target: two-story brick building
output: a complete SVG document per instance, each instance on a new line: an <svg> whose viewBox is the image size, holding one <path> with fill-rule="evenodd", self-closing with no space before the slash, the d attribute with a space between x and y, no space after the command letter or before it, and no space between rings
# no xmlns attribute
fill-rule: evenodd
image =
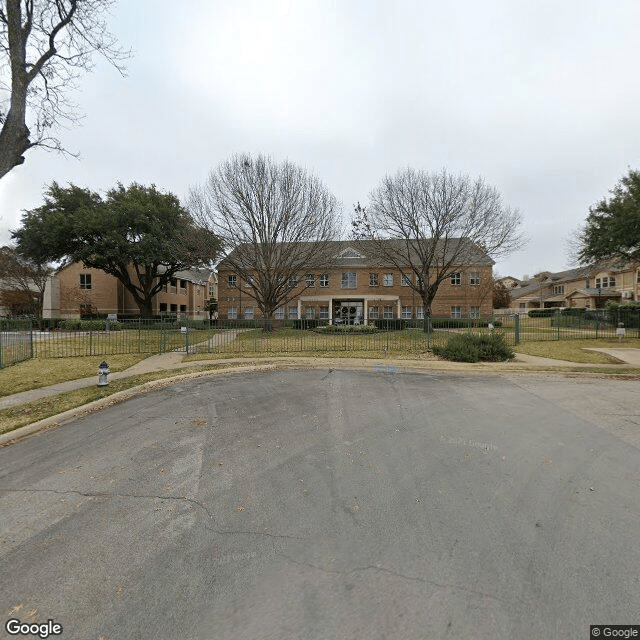
<svg viewBox="0 0 640 640"><path fill-rule="evenodd" d="M99 314L139 314L139 308L131 294L118 279L99 269L89 268L81 263L71 263L56 271L49 280L46 287L43 313L44 317L65 318L78 318L84 316ZM191 269L176 273L174 278L153 298L152 309L154 315L173 314L196 319L208 319L209 315L206 305L209 299L217 296L217 276L211 269Z"/></svg>
<svg viewBox="0 0 640 640"><path fill-rule="evenodd" d="M407 281L409 269L404 270L404 277L398 268L384 263L374 255L367 254L367 242L334 241L328 246L333 257L330 265L319 270L310 265L294 276L289 277L292 296L290 302L276 310L274 320L319 319L332 324L346 324L363 323L376 319L419 319L424 317L423 302ZM440 286L432 305L432 316L459 318L490 316L492 311L492 298L488 284L491 278L493 261L476 246L473 251L464 253L469 257L464 264L455 265ZM256 319L262 316L256 302L250 295L253 277L242 279L230 266L231 260L222 260L218 266L219 318L224 319Z"/></svg>

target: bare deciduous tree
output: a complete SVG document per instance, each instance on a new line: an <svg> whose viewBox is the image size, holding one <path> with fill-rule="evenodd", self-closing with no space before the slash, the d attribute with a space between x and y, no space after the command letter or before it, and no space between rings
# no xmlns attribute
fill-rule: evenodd
<svg viewBox="0 0 640 640"><path fill-rule="evenodd" d="M80 75L93 68L93 54L98 53L124 74L123 62L131 55L117 46L116 39L107 29L104 17L115 0L1 0L0 5L0 65L9 72L9 82L5 80L4 72L0 77L0 178L16 166L24 163L24 153L35 146L64 151L60 141L51 135L51 130L66 122L75 122L78 117L76 107L69 99L69 92L76 88L76 82Z"/></svg>
<svg viewBox="0 0 640 640"><path fill-rule="evenodd" d="M21 256L13 246L5 246L0 248L0 284L5 294L12 292L14 300L18 298L31 301L32 306L29 312L42 318L44 295L47 280L54 270L47 262L38 262Z"/></svg>
<svg viewBox="0 0 640 640"><path fill-rule="evenodd" d="M211 172L205 184L191 188L189 204L193 217L223 240L227 254L218 267L232 270L237 277L236 288L254 300L266 320L265 329L271 330L273 314L277 308L285 305L307 287L302 276L310 269L324 270L329 263L329 243L338 237L339 208L336 199L319 179L287 161L277 163L266 156L234 155Z"/></svg>
<svg viewBox="0 0 640 640"><path fill-rule="evenodd" d="M473 180L469 176L449 174L445 169L437 174L408 168L383 179L379 186L371 192L369 205L365 208L357 204L352 224L354 238L368 240L367 244L382 261L394 265L423 301L425 331L430 329L431 305L442 282L459 268L471 264L492 264L494 260L521 247L525 241L519 230L521 218L519 213L503 204L501 194L481 178Z"/></svg>

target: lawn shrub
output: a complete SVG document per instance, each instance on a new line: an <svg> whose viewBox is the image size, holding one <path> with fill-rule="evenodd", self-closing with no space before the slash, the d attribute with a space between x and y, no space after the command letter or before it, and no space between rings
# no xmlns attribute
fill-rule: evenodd
<svg viewBox="0 0 640 640"><path fill-rule="evenodd" d="M485 334L481 335L464 333L452 336L444 346L434 346L432 349L435 354L450 360L464 362L495 361L504 361L513 359L515 355L511 349L506 343L502 334L498 333Z"/></svg>

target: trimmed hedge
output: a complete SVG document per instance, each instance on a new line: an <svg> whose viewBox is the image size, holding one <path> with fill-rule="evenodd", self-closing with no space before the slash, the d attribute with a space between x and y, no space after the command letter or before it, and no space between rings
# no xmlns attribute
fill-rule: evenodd
<svg viewBox="0 0 640 640"><path fill-rule="evenodd" d="M490 322L495 327L501 327L503 323L499 320L455 318L443 318L431 317L431 327L434 329L443 329L466 328L472 327L479 328L486 328ZM424 325L423 319L373 319L376 327L385 331L392 331L403 330L409 328L415 328L422 329Z"/></svg>
<svg viewBox="0 0 640 640"><path fill-rule="evenodd" d="M378 333L379 331L378 327L363 325L326 325L328 326L319 327L312 329L315 333L326 334L367 334Z"/></svg>
<svg viewBox="0 0 640 640"><path fill-rule="evenodd" d="M106 331L106 320L85 320L69 319L67 320L61 320L58 325L57 328L64 331ZM110 322L109 324L110 330L116 331L120 331L126 328L122 323L116 322Z"/></svg>
<svg viewBox="0 0 640 640"><path fill-rule="evenodd" d="M304 318L302 319L296 319L292 321L292 328L297 329L313 329L320 326L326 324L329 320L312 319L308 319Z"/></svg>
<svg viewBox="0 0 640 640"><path fill-rule="evenodd" d="M558 308L548 308L546 309L532 309L528 311L528 317L532 318L537 317L552 317L558 312Z"/></svg>
<svg viewBox="0 0 640 640"><path fill-rule="evenodd" d="M436 346L432 348L433 353L449 360L464 362L495 361L505 361L513 359L515 355L500 333L483 334L481 335L464 333L452 336L444 346Z"/></svg>
<svg viewBox="0 0 640 640"><path fill-rule="evenodd" d="M406 329L409 325L409 321L404 319L373 319L374 325L377 329L387 331L396 331Z"/></svg>

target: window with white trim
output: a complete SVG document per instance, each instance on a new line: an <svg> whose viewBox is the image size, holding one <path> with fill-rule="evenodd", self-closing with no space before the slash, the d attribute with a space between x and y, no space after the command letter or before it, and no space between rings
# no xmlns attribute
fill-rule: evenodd
<svg viewBox="0 0 640 640"><path fill-rule="evenodd" d="M238 315L238 309L235 307L229 307L227 311L227 318L230 319L237 319Z"/></svg>
<svg viewBox="0 0 640 640"><path fill-rule="evenodd" d="M411 319L412 317L412 307L408 306L403 306L401 312L401 317L404 319Z"/></svg>
<svg viewBox="0 0 640 640"><path fill-rule="evenodd" d="M245 287L250 288L254 286L254 280L253 276L247 276L245 280Z"/></svg>
<svg viewBox="0 0 640 640"><path fill-rule="evenodd" d="M311 320L315 319L315 308L313 307L308 306L305 310L305 318Z"/></svg>
<svg viewBox="0 0 640 640"><path fill-rule="evenodd" d="M316 279L314 274L307 274L305 277L305 281L306 287L310 288L315 286Z"/></svg>
<svg viewBox="0 0 640 640"><path fill-rule="evenodd" d="M416 318L419 319L424 319L424 307L422 306L418 306L420 307L416 307Z"/></svg>
<svg viewBox="0 0 640 640"><path fill-rule="evenodd" d="M237 286L237 275L233 274L227 276L227 287L230 288L236 288Z"/></svg>
<svg viewBox="0 0 640 640"><path fill-rule="evenodd" d="M288 286L293 289L294 287L295 289L298 285L298 277L295 275L289 277L288 282Z"/></svg>
<svg viewBox="0 0 640 640"><path fill-rule="evenodd" d="M473 286L476 286L480 284L480 273L478 272L470 272L469 275L469 284Z"/></svg>
<svg viewBox="0 0 640 640"><path fill-rule="evenodd" d="M251 307L247 307L249 308L245 308L243 313L244 319L249 320L253 319L254 317L254 309Z"/></svg>
<svg viewBox="0 0 640 640"><path fill-rule="evenodd" d="M356 272L342 272L341 287L343 288L356 288L357 282Z"/></svg>
<svg viewBox="0 0 640 640"><path fill-rule="evenodd" d="M274 314L274 318L280 320L284 319L285 317L285 311L284 307L279 307L275 310Z"/></svg>
<svg viewBox="0 0 640 640"><path fill-rule="evenodd" d="M370 273L369 276L369 286L372 287L378 287L379 285L379 274L377 273Z"/></svg>
<svg viewBox="0 0 640 640"><path fill-rule="evenodd" d="M556 295L560 294L564 294L564 285L554 285L553 288L553 294Z"/></svg>
<svg viewBox="0 0 640 640"><path fill-rule="evenodd" d="M389 305L388 305L384 307L383 314L383 318L386 319L393 319L393 306Z"/></svg>
<svg viewBox="0 0 640 640"><path fill-rule="evenodd" d="M319 279L319 286L324 288L329 287L330 282L329 275L327 274L322 274Z"/></svg>
<svg viewBox="0 0 640 640"><path fill-rule="evenodd" d="M377 306L369 306L368 309L368 317L371 319L378 319L379 317L379 307Z"/></svg>
<svg viewBox="0 0 640 640"><path fill-rule="evenodd" d="M615 276L605 276L601 278L596 278L595 283L595 288L610 288L616 286L616 281Z"/></svg>
<svg viewBox="0 0 640 640"><path fill-rule="evenodd" d="M462 315L460 306L451 306L451 310L450 317L453 318L461 318Z"/></svg>
<svg viewBox="0 0 640 640"><path fill-rule="evenodd" d="M412 282L411 281L411 276L409 275L403 274L401 278L401 285L404 286L411 286Z"/></svg>
<svg viewBox="0 0 640 640"><path fill-rule="evenodd" d="M291 319L298 319L298 311L297 307L289 307L288 310L288 318Z"/></svg>
<svg viewBox="0 0 640 640"><path fill-rule="evenodd" d="M92 282L90 273L81 273L79 279L79 283L80 289L87 290L92 289Z"/></svg>
<svg viewBox="0 0 640 640"><path fill-rule="evenodd" d="M322 319L329 319L329 306L321 306L319 309L319 318Z"/></svg>
<svg viewBox="0 0 640 640"><path fill-rule="evenodd" d="M469 318L474 319L478 319L480 316L480 307L478 306L471 306L469 312Z"/></svg>
<svg viewBox="0 0 640 640"><path fill-rule="evenodd" d="M387 287L392 286L393 286L393 273L385 273L383 276L383 285Z"/></svg>
<svg viewBox="0 0 640 640"><path fill-rule="evenodd" d="M450 284L456 286L461 285L461 273L459 272L455 272L450 274Z"/></svg>

